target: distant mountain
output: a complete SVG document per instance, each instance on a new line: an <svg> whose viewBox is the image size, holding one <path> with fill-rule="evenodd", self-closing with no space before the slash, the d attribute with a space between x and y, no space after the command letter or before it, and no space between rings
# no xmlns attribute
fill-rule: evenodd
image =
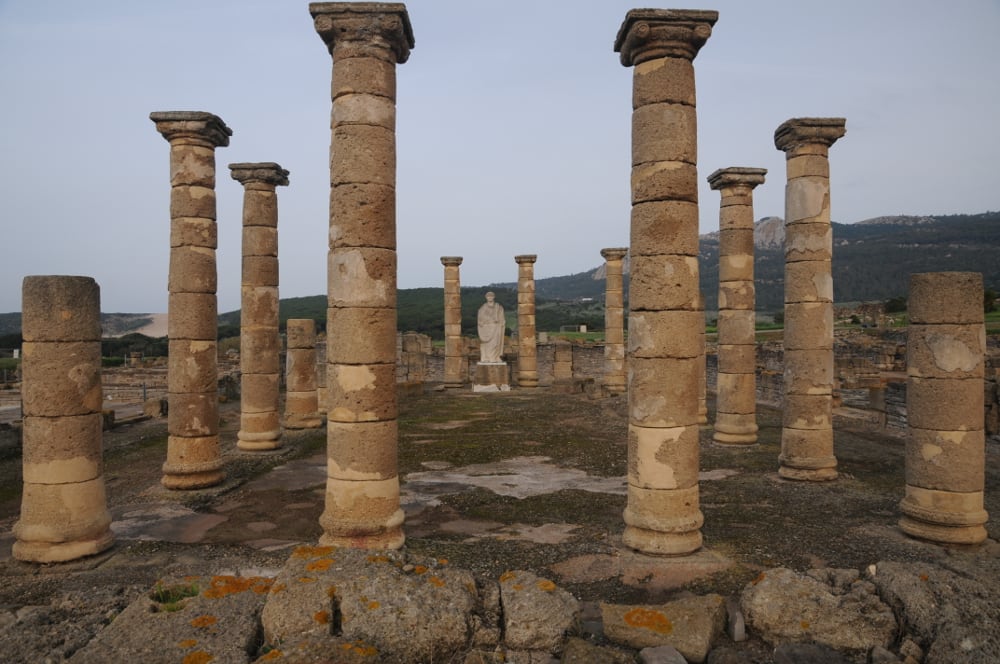
<svg viewBox="0 0 1000 664"><path fill-rule="evenodd" d="M1000 291L1000 211L970 215L877 217L852 224L833 223L834 254L832 264L836 302L881 301L907 294L910 273L942 271L982 271L986 287ZM536 280L537 329L552 329L560 324L581 323L599 329L604 323L598 306L604 299L605 277L603 264L585 272ZM755 223L755 280L758 311L771 312L783 308L784 266L784 224L779 217L766 217ZM443 316L443 293L441 288L401 289L398 297L400 329L439 335ZM513 325L516 309L516 283L506 282L475 288L463 288L463 329L475 329L475 314L486 290L495 290ZM709 312L717 309L719 236L717 232L702 235L700 245L701 273L700 283ZM282 299L280 303L280 319L312 318L325 325L326 295ZM151 330L156 314L101 314L106 336L118 336L143 329ZM20 333L20 313L0 314L0 335ZM219 315L220 326L239 326L239 310ZM626 256L625 273L630 266Z"/></svg>

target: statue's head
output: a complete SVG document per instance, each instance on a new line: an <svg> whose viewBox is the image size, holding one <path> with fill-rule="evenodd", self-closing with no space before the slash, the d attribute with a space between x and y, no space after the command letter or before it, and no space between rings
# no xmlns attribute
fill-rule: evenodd
<svg viewBox="0 0 1000 664"><path fill-rule="evenodd" d="M494 292L490 291L485 294L486 301L490 303L493 303L495 299L495 295Z"/></svg>

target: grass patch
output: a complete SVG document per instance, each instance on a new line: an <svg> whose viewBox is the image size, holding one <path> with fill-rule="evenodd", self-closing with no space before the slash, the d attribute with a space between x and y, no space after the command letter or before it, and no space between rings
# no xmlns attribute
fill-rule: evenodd
<svg viewBox="0 0 1000 664"><path fill-rule="evenodd" d="M187 584L181 584L165 585L158 581L148 597L158 604L157 610L163 612L175 612L181 610L184 606L188 598L194 597L199 594L199 589L197 585L193 583Z"/></svg>

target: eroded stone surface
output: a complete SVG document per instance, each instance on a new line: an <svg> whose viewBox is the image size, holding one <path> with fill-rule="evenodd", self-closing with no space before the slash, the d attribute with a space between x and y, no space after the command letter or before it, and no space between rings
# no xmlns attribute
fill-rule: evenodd
<svg viewBox="0 0 1000 664"><path fill-rule="evenodd" d="M721 635L725 620L725 609L723 597L714 594L680 599L660 605L623 605L604 603L601 607L605 634L610 640L635 648L643 648L669 645L675 648L690 662L704 662L713 641Z"/></svg>

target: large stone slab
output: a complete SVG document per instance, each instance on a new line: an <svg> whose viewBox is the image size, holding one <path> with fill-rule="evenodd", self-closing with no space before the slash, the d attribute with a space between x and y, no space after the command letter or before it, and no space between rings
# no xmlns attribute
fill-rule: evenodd
<svg viewBox="0 0 1000 664"><path fill-rule="evenodd" d="M751 631L773 645L784 643L819 643L838 650L866 652L876 645L887 647L893 642L897 631L897 624L891 608L879 598L872 583L861 579L857 570L837 570L833 569L811 570L803 574L784 568L766 570L745 588L741 597L741 607Z"/></svg>
<svg viewBox="0 0 1000 664"><path fill-rule="evenodd" d="M724 598L715 594L686 598L658 605L622 605L601 603L601 607L605 636L612 641L637 649L661 646L671 646L681 653L689 662L704 662L713 642L720 636L724 628L726 612Z"/></svg>
<svg viewBox="0 0 1000 664"><path fill-rule="evenodd" d="M242 664L249 662L257 647L259 635L258 617L273 580L266 577L217 576L194 576L180 579L164 579L150 591L132 603L90 642L68 660L76 664L106 664L110 662L211 662L215 664Z"/></svg>
<svg viewBox="0 0 1000 664"><path fill-rule="evenodd" d="M265 642L278 648L282 643L327 637L367 644L389 661L444 661L470 645L480 622L473 617L481 603L474 577L469 572L449 567L444 560L410 561L404 552L377 552L321 546L303 546L296 548L273 584L262 614Z"/></svg>
<svg viewBox="0 0 1000 664"><path fill-rule="evenodd" d="M505 643L511 650L527 650L557 652L561 650L564 636L574 624L580 609L579 602L569 593L557 587L553 582L525 571L508 571L499 577L504 626Z"/></svg>

